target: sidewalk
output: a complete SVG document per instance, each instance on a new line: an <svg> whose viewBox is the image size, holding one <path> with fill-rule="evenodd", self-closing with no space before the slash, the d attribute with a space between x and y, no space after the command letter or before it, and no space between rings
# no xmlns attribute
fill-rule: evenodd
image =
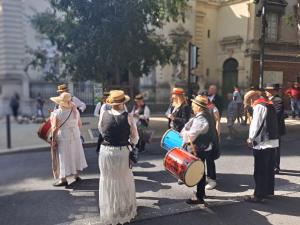
<svg viewBox="0 0 300 225"><path fill-rule="evenodd" d="M49 149L49 144L38 138L37 133L40 124L18 124L12 120L11 127L11 136L12 148L7 150L6 141L6 126L5 121L3 118L0 122L0 153L10 153L24 151L37 151L42 150ZM83 126L82 133L85 140L85 147L95 146L97 142L97 136L93 135L92 130L97 130L98 118L94 117L82 117ZM159 141L167 129L167 118L157 115L150 117L150 125L149 129L154 131L153 141ZM240 135L239 139L245 140L248 130L248 126L244 126L237 123L236 122L235 127L239 131ZM222 139L224 139L224 143L229 142L225 140L225 138L227 133L226 118L222 118L221 123L221 127ZM291 126L300 125L300 120L296 120L286 119L286 125Z"/></svg>

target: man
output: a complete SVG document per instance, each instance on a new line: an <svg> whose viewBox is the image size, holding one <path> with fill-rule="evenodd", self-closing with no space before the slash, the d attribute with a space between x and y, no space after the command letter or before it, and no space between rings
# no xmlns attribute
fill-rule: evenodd
<svg viewBox="0 0 300 225"><path fill-rule="evenodd" d="M84 112L86 108L86 104L76 97L74 96L72 96L72 101L81 112ZM58 91L59 95L66 92L69 93L69 89L68 89L67 85L63 84L61 85L59 85L58 88L57 93Z"/></svg>
<svg viewBox="0 0 300 225"><path fill-rule="evenodd" d="M144 97L142 94L139 94L135 96L135 104L133 108L131 113L136 123L139 134L140 139L137 145L139 152L141 152L145 151L146 142L148 142L147 138L146 131L149 125L150 117L150 111L149 107L145 104Z"/></svg>
<svg viewBox="0 0 300 225"><path fill-rule="evenodd" d="M288 89L288 90L284 93L290 97L292 113L292 117L295 118L297 114L298 118L300 118L300 89L299 84L298 82L294 82L292 87Z"/></svg>
<svg viewBox="0 0 300 225"><path fill-rule="evenodd" d="M278 92L280 88L280 86L281 85L277 84L272 85L268 84L265 89L267 97L273 104L276 112L277 118L278 127L279 133L279 146L275 151L275 166L274 171L275 169L275 174L279 174L280 170L280 154L281 138L286 132L286 130L284 118L284 103L282 99L279 95Z"/></svg>
<svg viewBox="0 0 300 225"><path fill-rule="evenodd" d="M222 98L216 93L218 92L217 87L216 85L210 85L208 91L209 99L217 108L219 112L220 116L221 119L222 116L223 106L223 102Z"/></svg>
<svg viewBox="0 0 300 225"><path fill-rule="evenodd" d="M247 141L249 147L253 150L254 160L254 177L255 185L254 194L245 198L245 201L256 203L263 202L265 198L271 195L274 195L274 157L275 149L279 147L278 132L278 128L277 123L273 122L277 120L275 110L273 104L266 97L262 91L254 91L249 97L251 102L251 106L253 109L253 118L250 125L249 133L249 137Z"/></svg>
<svg viewBox="0 0 300 225"><path fill-rule="evenodd" d="M188 149L187 150L191 152L191 149L196 149L196 154L203 162L208 155L213 154L212 150L215 144L218 140L218 136L213 118L209 112L207 106L207 97L198 95L195 99L192 100L192 108L196 116L189 121L184 127L181 133L184 142ZM206 178L205 173L197 186L197 190L196 195L186 201L189 204L204 204Z"/></svg>

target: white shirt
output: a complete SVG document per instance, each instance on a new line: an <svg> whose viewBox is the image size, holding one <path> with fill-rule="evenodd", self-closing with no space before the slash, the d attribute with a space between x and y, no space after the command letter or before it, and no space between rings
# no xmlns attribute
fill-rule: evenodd
<svg viewBox="0 0 300 225"><path fill-rule="evenodd" d="M102 105L101 102L98 102L96 106L94 111L94 115L95 117L99 117L100 116L100 112L101 106Z"/></svg>
<svg viewBox="0 0 300 225"><path fill-rule="evenodd" d="M146 105L144 109L144 114L142 115L138 115L139 111L138 109L134 107L131 113L131 114L134 118L136 123L138 122L138 118L139 119L149 120L150 118L150 110L148 106ZM138 116L138 117L136 116L137 114Z"/></svg>
<svg viewBox="0 0 300 225"><path fill-rule="evenodd" d="M215 97L215 95L210 95L212 96L208 96L209 99L212 103Z"/></svg>
<svg viewBox="0 0 300 225"><path fill-rule="evenodd" d="M266 136L267 135L263 135L266 131L266 122L263 121L265 121L267 113L267 108L261 104L257 104L257 105L253 107L253 118L250 125L249 132L249 139L253 141L257 142L257 145L252 148L259 150L261 149L274 148L279 147L279 141L278 139L272 140L268 140ZM258 135L259 130L263 123L264 122L264 124L262 129L260 133ZM262 135L264 138L264 140L262 140Z"/></svg>
<svg viewBox="0 0 300 225"><path fill-rule="evenodd" d="M130 138L130 143L134 144L135 146L138 143L139 137L136 124L134 120L132 115L130 114L128 114L128 122L130 126L130 135L129 140ZM116 116L120 115L126 111L126 110L119 111L112 109L110 110L101 110L100 113L99 121L98 126L99 132L102 133L102 130L101 125L104 112L107 111L111 114Z"/></svg>
<svg viewBox="0 0 300 225"><path fill-rule="evenodd" d="M76 107L80 109L81 112L84 112L86 108L86 104L76 97L74 96L72 96L72 100L76 106Z"/></svg>
<svg viewBox="0 0 300 225"><path fill-rule="evenodd" d="M189 122L187 122L183 129L182 128L181 134L183 138L184 143L190 143L190 141L194 142L200 134L204 134L208 132L209 128L209 124L207 120L202 116L202 112L199 112L195 117L190 119ZM208 145L210 146L204 151L208 151L212 149L212 144Z"/></svg>

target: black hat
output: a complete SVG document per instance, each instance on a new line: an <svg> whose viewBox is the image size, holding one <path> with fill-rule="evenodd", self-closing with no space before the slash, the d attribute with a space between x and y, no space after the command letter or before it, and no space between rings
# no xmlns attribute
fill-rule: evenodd
<svg viewBox="0 0 300 225"><path fill-rule="evenodd" d="M263 89L268 90L276 90L280 89L280 84L276 83L278 84L267 84L265 88Z"/></svg>

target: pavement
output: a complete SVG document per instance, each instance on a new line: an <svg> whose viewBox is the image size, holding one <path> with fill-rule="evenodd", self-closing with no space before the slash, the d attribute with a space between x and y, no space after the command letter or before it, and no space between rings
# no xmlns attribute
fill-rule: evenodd
<svg viewBox="0 0 300 225"><path fill-rule="evenodd" d="M185 199L191 197L195 188L189 188L183 185L179 186L176 179L166 172L163 167L163 159L166 152L160 148L157 140L147 146L147 151L141 154L139 163L133 168L136 186L138 209L138 216L131 223L135 225L166 224L233 225L237 224L256 225L271 225L300 224L300 156L299 147L300 143L299 136L300 127L298 121L289 121L288 126L288 133L283 139L281 167L282 171L280 175L276 176L276 196L263 204L256 204L246 203L242 200L243 196L253 194L253 158L251 153L244 143L246 132L241 132L241 137L232 141L222 140L222 156L216 162L218 177L218 185L215 190L207 191L207 207L201 206L190 206L185 203ZM85 150L89 167L82 174L83 181L76 184L69 180L70 184L69 188L53 188L52 184L50 155L49 151L21 152L14 154L0 154L0 168L1 172L0 181L0 224L9 225L70 225L86 225L90 224L98 225L98 180L99 176L97 156L93 147Z"/></svg>

